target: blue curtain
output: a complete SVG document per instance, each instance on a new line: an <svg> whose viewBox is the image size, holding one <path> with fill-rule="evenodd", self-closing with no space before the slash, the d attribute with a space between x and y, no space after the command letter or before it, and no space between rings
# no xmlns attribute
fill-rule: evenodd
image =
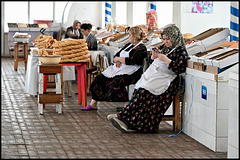
<svg viewBox="0 0 240 160"><path fill-rule="evenodd" d="M236 40L239 41L239 2L231 2L230 11L231 11L230 24L230 41Z"/></svg>

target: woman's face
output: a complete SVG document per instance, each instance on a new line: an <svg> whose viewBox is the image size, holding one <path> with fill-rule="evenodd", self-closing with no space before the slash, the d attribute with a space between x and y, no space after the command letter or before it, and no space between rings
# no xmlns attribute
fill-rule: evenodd
<svg viewBox="0 0 240 160"><path fill-rule="evenodd" d="M164 35L163 35L162 39L163 37L163 41L165 45L165 46L169 48L170 47L172 47L172 43L169 38L168 36Z"/></svg>
<svg viewBox="0 0 240 160"><path fill-rule="evenodd" d="M81 25L80 23L77 23L75 29L76 30L80 29Z"/></svg>
<svg viewBox="0 0 240 160"><path fill-rule="evenodd" d="M132 44L135 43L135 38L129 31L129 40Z"/></svg>

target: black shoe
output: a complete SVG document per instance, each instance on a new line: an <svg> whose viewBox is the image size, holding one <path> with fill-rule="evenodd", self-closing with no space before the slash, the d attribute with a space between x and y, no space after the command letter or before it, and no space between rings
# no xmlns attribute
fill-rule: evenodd
<svg viewBox="0 0 240 160"><path fill-rule="evenodd" d="M128 127L124 122L120 120L116 117L115 117L111 119L111 121L114 127L115 127L121 131L127 133L133 133L138 132L136 130L128 129Z"/></svg>
<svg viewBox="0 0 240 160"><path fill-rule="evenodd" d="M127 125L123 122L117 118L115 117L111 119L111 121L114 127L115 127L121 131L124 132L128 131L127 130Z"/></svg>

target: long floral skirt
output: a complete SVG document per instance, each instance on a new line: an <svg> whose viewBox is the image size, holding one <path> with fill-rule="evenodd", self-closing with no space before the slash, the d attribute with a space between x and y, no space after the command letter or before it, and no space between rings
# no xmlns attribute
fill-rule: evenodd
<svg viewBox="0 0 240 160"><path fill-rule="evenodd" d="M127 124L128 128L136 130L140 132L149 133L154 133L158 131L159 129L159 125L161 121L164 114L167 110L171 104L178 91L178 84L179 82L178 77L173 80L170 85L166 91L160 95L155 95L151 93L147 90L142 88L136 89L134 91L132 97L127 106L123 108L123 110L118 113L118 118Z"/></svg>
<svg viewBox="0 0 240 160"><path fill-rule="evenodd" d="M103 74L98 75L93 81L90 86L90 90L92 94L92 99L96 100L97 101L118 102L129 102L128 93L125 87L131 84L135 84L140 78L142 73L142 68L140 68L140 69L131 75L119 75L112 78L105 77Z"/></svg>

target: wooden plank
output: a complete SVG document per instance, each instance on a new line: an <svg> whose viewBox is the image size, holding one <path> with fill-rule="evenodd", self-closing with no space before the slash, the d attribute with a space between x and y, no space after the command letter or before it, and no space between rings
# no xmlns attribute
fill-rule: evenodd
<svg viewBox="0 0 240 160"><path fill-rule="evenodd" d="M40 104L49 103L62 103L63 101L63 95L61 94L56 94L53 92L47 92L49 93L39 94L39 102Z"/></svg>
<svg viewBox="0 0 240 160"><path fill-rule="evenodd" d="M47 88L55 88L56 86L55 82L47 82Z"/></svg>
<svg viewBox="0 0 240 160"><path fill-rule="evenodd" d="M175 119L176 118L172 115L164 115L162 119L162 121L174 121Z"/></svg>
<svg viewBox="0 0 240 160"><path fill-rule="evenodd" d="M62 67L62 65L39 65L39 73L50 74L52 74L61 73Z"/></svg>

